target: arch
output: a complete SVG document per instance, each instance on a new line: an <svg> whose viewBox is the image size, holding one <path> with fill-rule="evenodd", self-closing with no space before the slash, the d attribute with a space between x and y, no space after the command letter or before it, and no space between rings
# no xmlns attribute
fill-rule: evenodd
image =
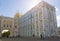
<svg viewBox="0 0 60 41"><path fill-rule="evenodd" d="M9 37L10 35L10 30L5 30L7 29L3 30L2 30L1 34L2 32L1 36L4 37Z"/></svg>

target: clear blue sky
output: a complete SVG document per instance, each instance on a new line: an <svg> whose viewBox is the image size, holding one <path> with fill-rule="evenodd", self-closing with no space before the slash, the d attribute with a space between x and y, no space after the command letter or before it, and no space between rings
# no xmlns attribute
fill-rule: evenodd
<svg viewBox="0 0 60 41"><path fill-rule="evenodd" d="M21 12L23 14L33 7L41 1L42 0L0 0L0 15L11 17L13 17L14 16L16 12ZM60 0L43 0L45 1L52 5L56 7L56 11L57 21L58 27L60 24Z"/></svg>

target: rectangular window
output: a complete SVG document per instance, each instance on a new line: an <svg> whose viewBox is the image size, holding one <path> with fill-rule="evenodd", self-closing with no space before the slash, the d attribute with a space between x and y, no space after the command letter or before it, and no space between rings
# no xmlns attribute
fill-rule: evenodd
<svg viewBox="0 0 60 41"><path fill-rule="evenodd" d="M37 34L38 35L39 35L38 31Z"/></svg>
<svg viewBox="0 0 60 41"><path fill-rule="evenodd" d="M8 28L8 25L7 26Z"/></svg>
<svg viewBox="0 0 60 41"><path fill-rule="evenodd" d="M14 27L17 28L17 26Z"/></svg>
<svg viewBox="0 0 60 41"><path fill-rule="evenodd" d="M5 28L5 23L4 26Z"/></svg>
<svg viewBox="0 0 60 41"><path fill-rule="evenodd" d="M59 34L60 36L60 32L59 30Z"/></svg>
<svg viewBox="0 0 60 41"><path fill-rule="evenodd" d="M11 24L10 27L11 29Z"/></svg>

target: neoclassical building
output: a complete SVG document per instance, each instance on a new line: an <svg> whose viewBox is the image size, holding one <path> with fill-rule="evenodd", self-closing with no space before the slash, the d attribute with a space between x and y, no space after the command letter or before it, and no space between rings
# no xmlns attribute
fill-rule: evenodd
<svg viewBox="0 0 60 41"><path fill-rule="evenodd" d="M58 35L57 31L57 27L56 14L55 7L51 5L44 1L41 2L34 7L23 15L19 20L19 27L20 29L19 30L20 34L19 32L20 36L28 37L26 36L34 36L32 35L39 37L41 37L41 35L45 37L49 36L47 37L52 36L57 36Z"/></svg>
<svg viewBox="0 0 60 41"><path fill-rule="evenodd" d="M19 34L19 30L18 32L19 27L19 23L18 20L20 16L19 17L19 13L15 13L17 14L14 16L14 18L2 16L0 16L0 38L2 34L3 29L4 30L9 30L10 32L10 37L14 36L18 36Z"/></svg>
<svg viewBox="0 0 60 41"><path fill-rule="evenodd" d="M36 37L41 37L41 35L44 37L57 36L58 35L57 28L56 14L55 7L51 5L44 1L42 1L34 7L23 15L23 17L21 14L17 13L16 14L14 17L14 18L7 17L3 16L0 16L0 37L2 34L2 30L9 30L10 31L10 35L11 37L14 36L18 36L19 35L23 37L30 37L34 35Z"/></svg>

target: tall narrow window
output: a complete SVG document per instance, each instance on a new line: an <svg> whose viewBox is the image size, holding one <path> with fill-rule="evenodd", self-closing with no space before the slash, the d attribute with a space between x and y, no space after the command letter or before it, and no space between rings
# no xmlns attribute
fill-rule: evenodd
<svg viewBox="0 0 60 41"><path fill-rule="evenodd" d="M10 27L11 29L11 24Z"/></svg>
<svg viewBox="0 0 60 41"><path fill-rule="evenodd" d="M8 28L8 25L7 26Z"/></svg>
<svg viewBox="0 0 60 41"><path fill-rule="evenodd" d="M5 23L4 26L5 28Z"/></svg>
<svg viewBox="0 0 60 41"><path fill-rule="evenodd" d="M16 28L17 28L16 24L15 27Z"/></svg>

